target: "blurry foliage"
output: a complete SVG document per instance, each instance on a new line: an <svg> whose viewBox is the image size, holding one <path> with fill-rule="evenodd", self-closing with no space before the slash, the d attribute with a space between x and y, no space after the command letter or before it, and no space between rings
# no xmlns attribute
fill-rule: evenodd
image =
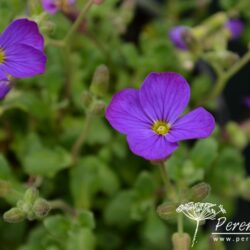
<svg viewBox="0 0 250 250"><path fill-rule="evenodd" d="M38 1L0 0L0 14L3 18L0 24L0 31L14 18L30 14L31 18L38 20L46 41L46 53L48 57L47 70L45 74L31 79L16 80L16 86L0 105L0 151L0 206L3 213L20 200L30 184L29 177L40 177L42 182L38 184L41 197L50 200L65 200L73 210L73 214L67 207L65 214L54 210L42 221L25 221L18 224L9 224L0 219L0 245L2 250L82 250L105 249L146 250L163 250L171 249L171 235L176 231L176 222L172 219L166 222L160 219L155 211L157 206L164 201L164 191L157 165L153 166L129 152L125 138L111 129L102 115L91 117L89 130L76 164L72 155L72 147L81 135L85 125L88 121L86 101L82 94L87 91L95 101L108 103L113 93L124 88L133 87L138 88L147 74L152 71L176 71L186 76L190 82L192 91L191 105L196 106L211 90L213 80L207 74L207 69L199 75L192 74L185 69L179 60L179 53L168 40L166 34L173 25L178 23L195 24L209 16L209 1L167 1L160 8L151 1L136 1L138 6L121 3L117 0L108 0L100 6L93 6L87 16L87 32L83 34L76 34L70 45L70 51L50 45L50 39L62 39L72 24L62 13L51 16L41 16L42 9ZM209 202L222 203L229 214L233 214L236 197L241 196L249 199L249 180L245 180L244 161L240 150L245 146L229 132L229 139L223 137L223 128L218 128L212 138L189 143L181 143L180 149L175 152L167 163L171 179L177 182L181 181L189 187L203 180L211 185L212 193L206 198ZM103 93L103 96L96 96L96 89L91 86L94 73L100 65L106 65L110 73L108 93ZM139 7L147 13L157 13L158 17L144 24L139 32L133 37L134 22L133 17ZM243 8L249 1L221 0L220 4L223 9L228 11L241 4L239 11L246 18L250 16L249 8ZM209 248L207 232L200 232L200 239L194 249L223 249L223 247ZM193 232L193 223L185 220L185 227L189 233ZM227 128L235 134L240 128L235 126ZM191 11L195 15L185 17L185 11ZM76 5L81 8L85 1L79 0ZM248 38L250 33L247 26Z"/></svg>

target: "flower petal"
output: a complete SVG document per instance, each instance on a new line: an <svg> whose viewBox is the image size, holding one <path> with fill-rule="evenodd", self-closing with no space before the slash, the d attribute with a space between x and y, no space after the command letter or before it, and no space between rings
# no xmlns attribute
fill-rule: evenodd
<svg viewBox="0 0 250 250"><path fill-rule="evenodd" d="M143 84L139 92L140 101L143 108L146 114L153 120L163 120L168 122L172 124L184 110L188 103L190 96L190 88L186 80L180 75L176 73L170 72L165 73L152 73L148 75Z"/></svg>
<svg viewBox="0 0 250 250"><path fill-rule="evenodd" d="M149 130L145 130L145 131L138 133L131 133L127 136L127 140L131 151L135 154L140 156L146 159L147 160L161 160L172 154L178 147L178 144L169 142L166 139L166 137L158 135Z"/></svg>
<svg viewBox="0 0 250 250"><path fill-rule="evenodd" d="M171 29L169 33L169 37L173 44L178 48L182 50L188 50L188 47L184 39L184 34L188 32L190 32L190 28L186 26L176 26Z"/></svg>
<svg viewBox="0 0 250 250"><path fill-rule="evenodd" d="M183 140L189 139L204 138L208 137L213 131L215 127L215 121L213 116L207 111L204 108L200 107L178 119L173 125L171 129L169 134L166 137L168 141L173 142L177 142Z"/></svg>
<svg viewBox="0 0 250 250"><path fill-rule="evenodd" d="M32 47L25 45L17 45L9 47L5 52L6 54L6 58L4 63L0 65L0 69L8 73L14 77L30 77L35 76L35 75L44 73L46 64L46 56L40 51Z"/></svg>
<svg viewBox="0 0 250 250"><path fill-rule="evenodd" d="M55 0L42 0L42 5L44 10L51 14L55 14L58 10L58 8L56 4L55 5Z"/></svg>
<svg viewBox="0 0 250 250"><path fill-rule="evenodd" d="M1 69L0 67L0 81L3 80L8 80L7 76L6 75Z"/></svg>
<svg viewBox="0 0 250 250"><path fill-rule="evenodd" d="M139 101L139 94L137 90L131 89L126 89L119 92L114 95L106 111L106 117L109 122L113 128L124 134L130 133L128 132L132 131L138 131L146 129L151 129L152 123L148 117L144 113Z"/></svg>
<svg viewBox="0 0 250 250"><path fill-rule="evenodd" d="M3 100L8 93L11 89L10 84L8 80L0 80L0 100Z"/></svg>
<svg viewBox="0 0 250 250"><path fill-rule="evenodd" d="M42 51L44 50L44 40L42 35L40 34L37 23L33 21L31 21L27 19L17 19L10 24L1 35L0 38L0 47L4 49L6 49L11 46L18 44L25 44L35 48Z"/></svg>

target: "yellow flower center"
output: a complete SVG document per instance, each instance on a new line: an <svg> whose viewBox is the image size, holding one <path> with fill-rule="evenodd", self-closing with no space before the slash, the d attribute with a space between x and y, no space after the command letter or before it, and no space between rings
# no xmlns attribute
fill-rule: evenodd
<svg viewBox="0 0 250 250"><path fill-rule="evenodd" d="M159 120L155 122L152 127L152 130L156 133L160 135L164 135L168 134L171 128L171 125L170 124L165 122L166 121L161 121Z"/></svg>
<svg viewBox="0 0 250 250"><path fill-rule="evenodd" d="M5 59L5 55L4 50L0 48L0 64L4 63Z"/></svg>

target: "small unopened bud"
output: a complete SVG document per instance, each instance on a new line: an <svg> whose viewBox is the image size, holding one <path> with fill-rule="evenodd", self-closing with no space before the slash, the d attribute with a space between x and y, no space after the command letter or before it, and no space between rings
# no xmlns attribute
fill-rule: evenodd
<svg viewBox="0 0 250 250"><path fill-rule="evenodd" d="M222 28L227 20L227 16L226 13L222 12L220 12L213 15L207 19L200 25L194 28L193 29L193 33L198 40L203 39L212 33L217 31Z"/></svg>
<svg viewBox="0 0 250 250"><path fill-rule="evenodd" d="M243 130L241 128L236 122L229 122L228 124L227 122L226 131L227 133L230 141L233 145L240 149L244 149L248 142L247 136Z"/></svg>
<svg viewBox="0 0 250 250"><path fill-rule="evenodd" d="M93 0L93 3L97 5L102 5L100 4L104 3L105 0Z"/></svg>
<svg viewBox="0 0 250 250"><path fill-rule="evenodd" d="M86 110L89 109L89 108L93 102L93 98L94 99L92 94L88 91L84 91L81 96L82 101L84 109Z"/></svg>
<svg viewBox="0 0 250 250"><path fill-rule="evenodd" d="M159 216L163 219L169 219L173 217L176 213L176 204L172 203L164 203L157 207L157 212Z"/></svg>
<svg viewBox="0 0 250 250"><path fill-rule="evenodd" d="M222 51L210 52L206 53L203 58L207 61L211 63L212 65L215 64L219 64L222 68L227 69L229 68L236 63L239 59L239 55L229 51L223 50Z"/></svg>
<svg viewBox="0 0 250 250"><path fill-rule="evenodd" d="M190 236L186 233L174 233L172 237L173 246L173 250L189 250L190 248L190 242L191 244Z"/></svg>
<svg viewBox="0 0 250 250"><path fill-rule="evenodd" d="M98 96L103 96L107 93L109 82L109 71L106 65L100 65L96 70L94 74L92 82L90 87L90 91L94 94Z"/></svg>
<svg viewBox="0 0 250 250"><path fill-rule="evenodd" d="M39 192L36 188L32 187L28 189L27 189L24 195L24 199L23 197L24 202L30 205L34 203L35 201L39 196Z"/></svg>
<svg viewBox="0 0 250 250"><path fill-rule="evenodd" d="M103 115L105 111L105 107L106 107L104 102L102 101L96 100L98 101L95 101L89 111L90 114L95 116L99 116Z"/></svg>
<svg viewBox="0 0 250 250"><path fill-rule="evenodd" d="M230 19L226 22L225 27L229 32L230 38L234 40L235 39L239 38L244 30L244 24L240 19L232 18Z"/></svg>
<svg viewBox="0 0 250 250"><path fill-rule="evenodd" d="M191 200L196 202L201 201L206 198L209 194L211 189L210 185L206 184L208 183L203 182L201 183L200 183L196 185L191 188Z"/></svg>
<svg viewBox="0 0 250 250"><path fill-rule="evenodd" d="M47 216L50 210L50 206L49 202L42 198L40 198L36 200L34 204L33 209L35 216L39 219L40 219Z"/></svg>
<svg viewBox="0 0 250 250"><path fill-rule="evenodd" d="M3 218L6 222L11 223L17 223L22 221L26 218L26 214L25 213L22 209L18 208L13 208L4 213Z"/></svg>

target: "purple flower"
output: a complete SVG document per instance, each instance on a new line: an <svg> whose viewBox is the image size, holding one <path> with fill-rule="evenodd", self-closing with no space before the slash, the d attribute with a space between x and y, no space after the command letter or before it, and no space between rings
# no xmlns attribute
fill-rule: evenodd
<svg viewBox="0 0 250 250"><path fill-rule="evenodd" d="M16 78L22 78L35 76L35 75L44 73L45 69L46 61L46 57L43 51L44 49L44 40L42 36L39 32L38 27L36 23L27 19L19 19L12 22L3 32L0 36L0 79L7 79L7 76L10 75Z"/></svg>
<svg viewBox="0 0 250 250"><path fill-rule="evenodd" d="M178 142L183 140L208 137L214 129L215 123L213 116L202 107L197 108L191 112L179 118L179 116L184 110L188 103L190 96L190 87L184 78L176 73L169 72L165 73L152 73L148 75L141 87L140 90L130 89L123 90L114 95L111 102L108 107L106 113L106 117L113 128L126 135L129 146L132 152L148 160L160 160L165 158L171 154L178 148Z"/></svg>
<svg viewBox="0 0 250 250"><path fill-rule="evenodd" d="M75 3L75 0L42 0L42 3L43 9L51 14L55 14L60 8L60 6L69 5L67 6L72 5Z"/></svg>
<svg viewBox="0 0 250 250"><path fill-rule="evenodd" d="M10 84L11 83L7 80L0 80L0 100L3 100L4 98L8 93L11 89Z"/></svg>
<svg viewBox="0 0 250 250"><path fill-rule="evenodd" d="M242 21L238 19L231 19L229 20L228 20L226 24L225 25L225 26L229 31L231 35L232 40L233 39L235 39L239 38L244 29L244 25Z"/></svg>
<svg viewBox="0 0 250 250"><path fill-rule="evenodd" d="M246 107L250 108L250 96L248 96L243 99L243 103L244 103Z"/></svg>
<svg viewBox="0 0 250 250"><path fill-rule="evenodd" d="M189 32L190 28L186 26L176 26L171 29L169 33L169 37L173 44L178 48L182 50L188 50L188 47L184 39L184 35L188 32Z"/></svg>

